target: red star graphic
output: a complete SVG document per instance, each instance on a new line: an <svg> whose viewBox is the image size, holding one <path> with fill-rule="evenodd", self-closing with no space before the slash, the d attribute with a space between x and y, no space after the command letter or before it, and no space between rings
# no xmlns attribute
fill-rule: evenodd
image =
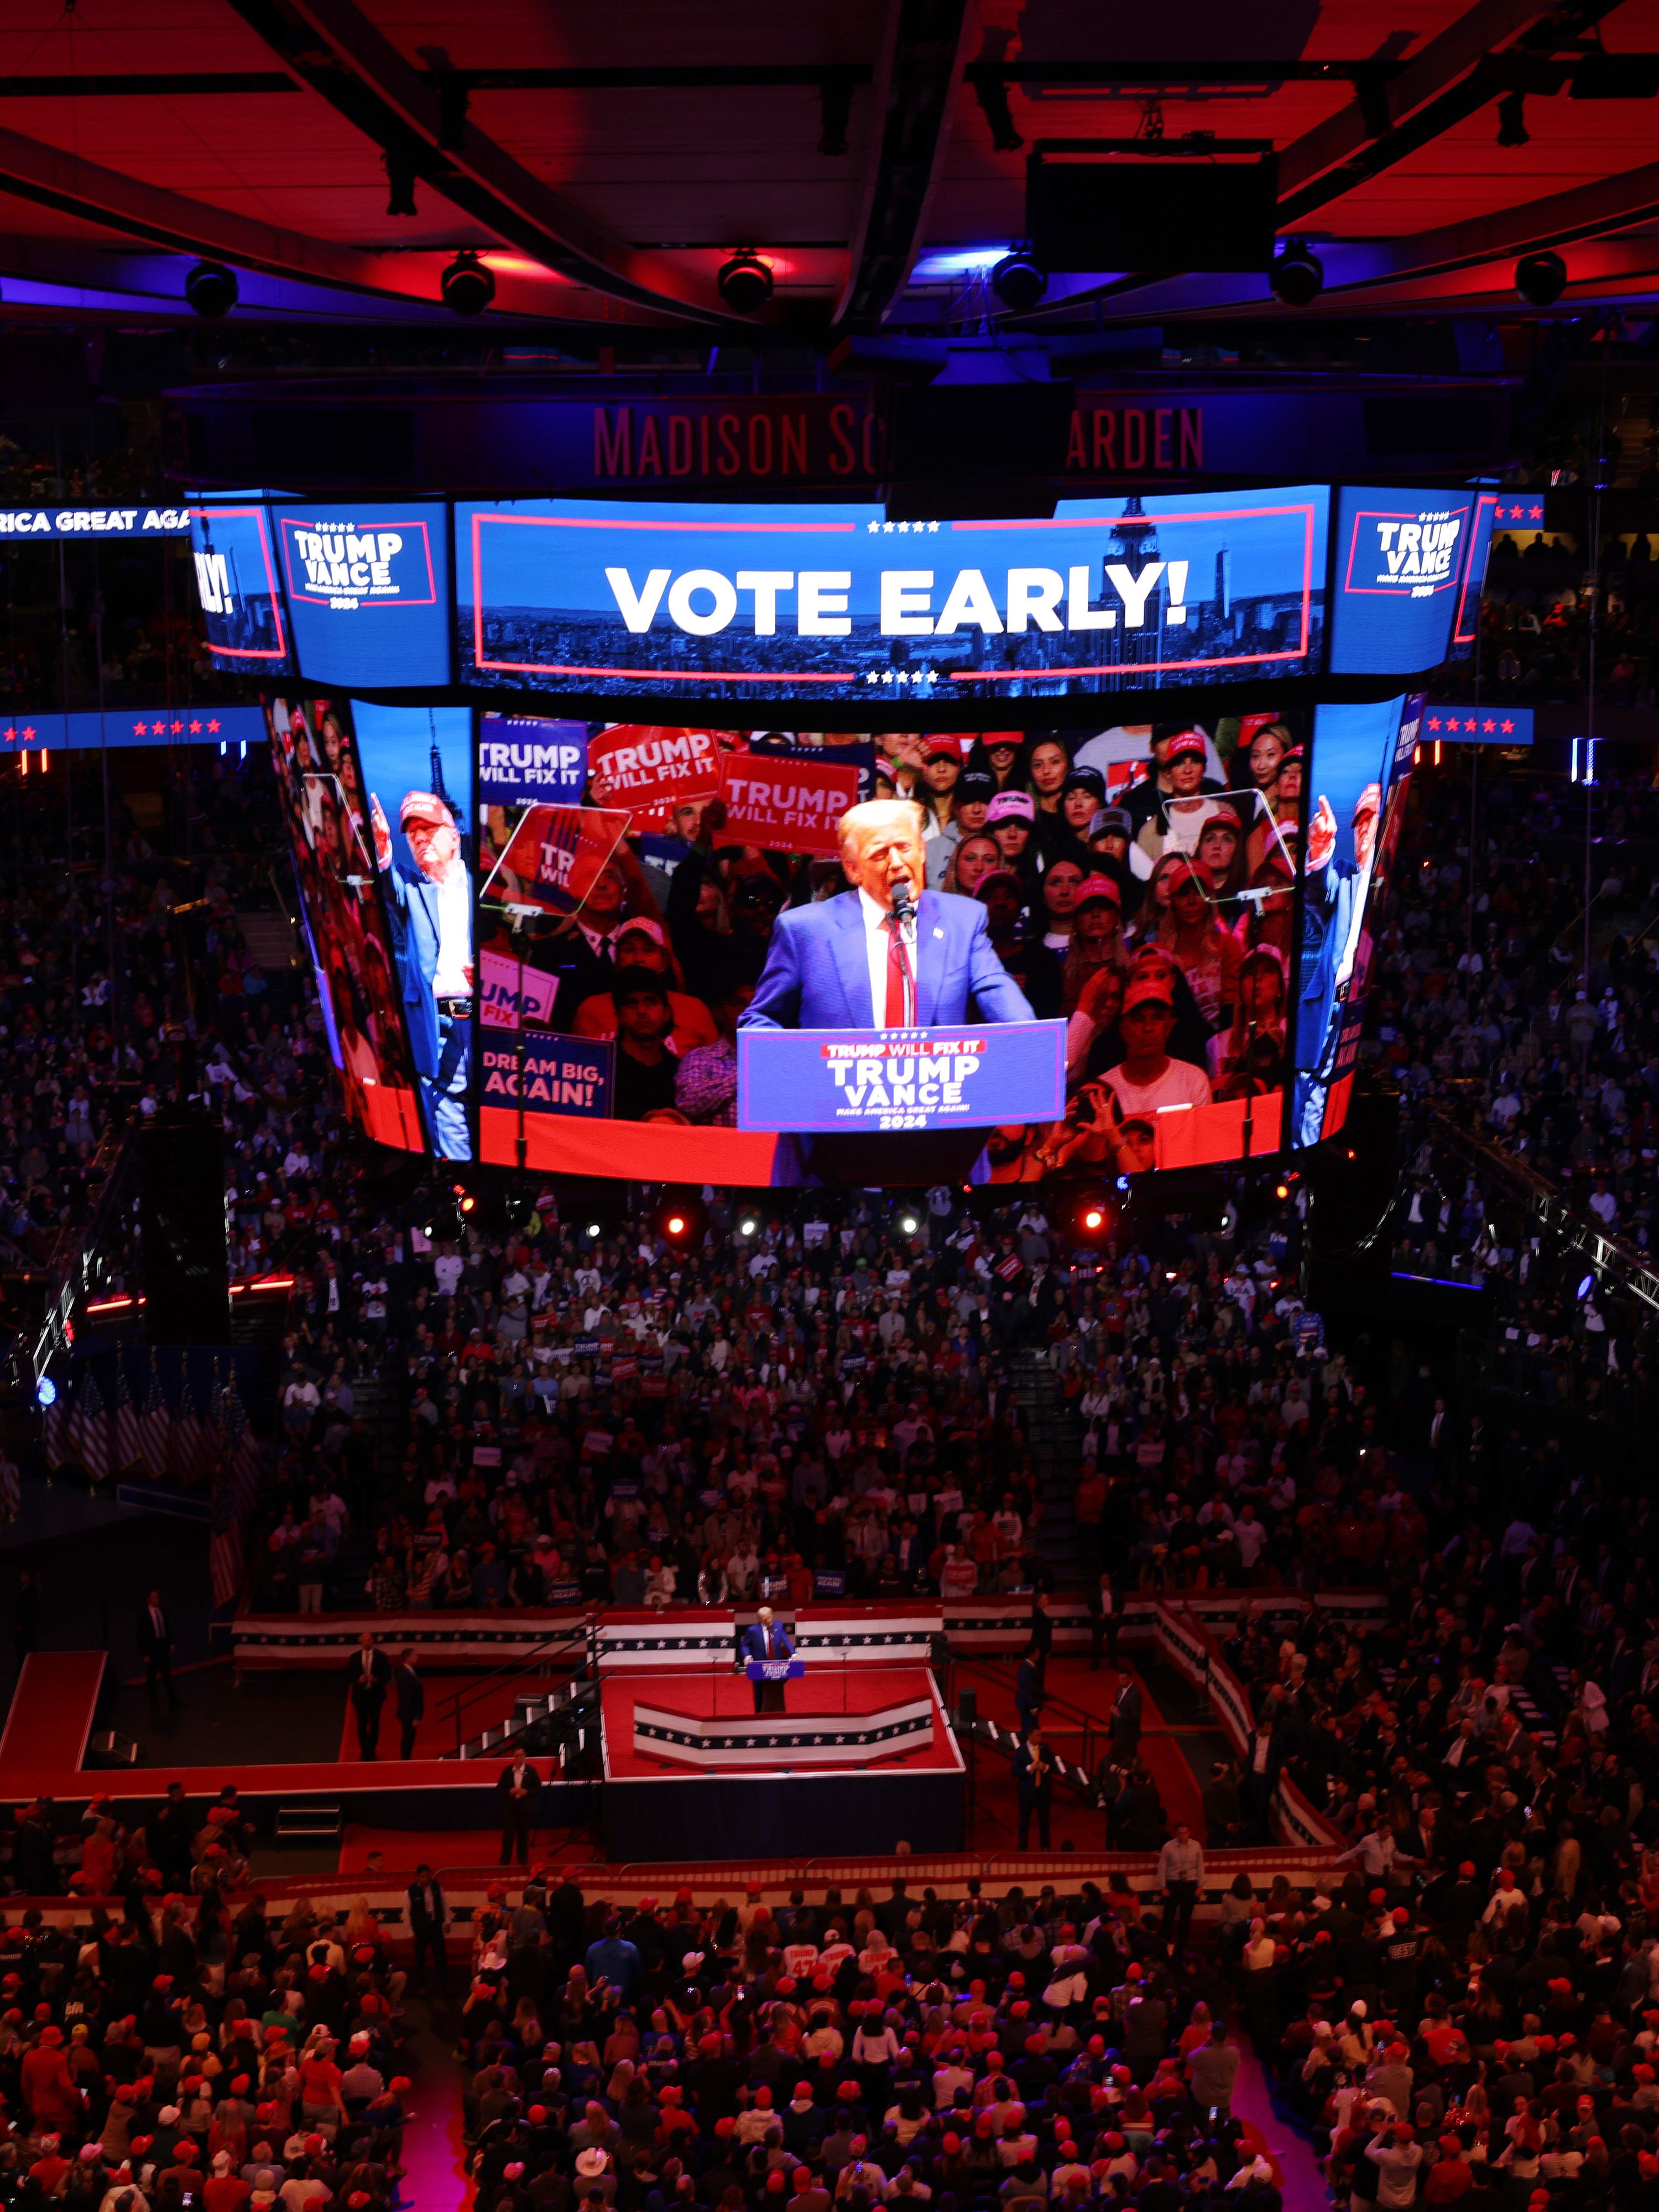
<svg viewBox="0 0 1659 2212"><path fill-rule="evenodd" d="M140 720L133 725L133 734L141 737L145 734L146 726L143 721Z"/></svg>
<svg viewBox="0 0 1659 2212"><path fill-rule="evenodd" d="M157 720L151 726L151 734L161 735L166 733L166 726L164 721Z"/></svg>
<svg viewBox="0 0 1659 2212"><path fill-rule="evenodd" d="M176 734L183 732L185 726L182 720L175 720L170 725L171 733Z"/></svg>
<svg viewBox="0 0 1659 2212"><path fill-rule="evenodd" d="M1513 732L1515 726L1512 720L1505 719L1501 724L1500 728L1502 732L1506 734Z"/></svg>
<svg viewBox="0 0 1659 2212"><path fill-rule="evenodd" d="M1465 731L1473 734L1477 729L1477 723L1475 719L1470 718L1463 725Z"/></svg>
<svg viewBox="0 0 1659 2212"><path fill-rule="evenodd" d="M190 732L193 734L200 733L203 726L199 719L192 719L189 726Z"/></svg>
<svg viewBox="0 0 1659 2212"><path fill-rule="evenodd" d="M34 738L36 731L33 726L26 726L23 730L22 734L26 742Z"/></svg>
<svg viewBox="0 0 1659 2212"><path fill-rule="evenodd" d="M3 733L5 741L9 743L15 741L16 733L15 726L7 726Z"/></svg>
<svg viewBox="0 0 1659 2212"><path fill-rule="evenodd" d="M1492 733L1496 730L1497 726L1494 720L1489 718L1482 723L1483 733Z"/></svg>
<svg viewBox="0 0 1659 2212"><path fill-rule="evenodd" d="M1543 514L1543 509L1540 503L1533 507L1529 509L1531 520L1541 521Z"/></svg>
<svg viewBox="0 0 1659 2212"><path fill-rule="evenodd" d="M1438 732L1442 726L1440 718L1437 716L1432 716L1429 718L1427 726L1431 732Z"/></svg>
<svg viewBox="0 0 1659 2212"><path fill-rule="evenodd" d="M222 726L217 718L210 720L207 725L207 728L210 733L217 733Z"/></svg>

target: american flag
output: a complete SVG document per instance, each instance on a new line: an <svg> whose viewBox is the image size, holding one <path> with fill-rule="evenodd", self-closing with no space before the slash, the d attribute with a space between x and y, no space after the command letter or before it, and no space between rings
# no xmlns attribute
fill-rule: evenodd
<svg viewBox="0 0 1659 2212"><path fill-rule="evenodd" d="M67 1456L68 1441L68 1411L64 1387L59 1386L51 1404L46 1408L43 1425L43 1450L47 1466L55 1469L63 1465Z"/></svg>
<svg viewBox="0 0 1659 2212"><path fill-rule="evenodd" d="M210 1471L211 1457L208 1432L197 1413L186 1374L181 1376L179 1397L173 1415L169 1455L173 1474L178 1480L187 1485L200 1481Z"/></svg>
<svg viewBox="0 0 1659 2212"><path fill-rule="evenodd" d="M169 1469L172 1424L173 1418L162 1392L155 1356L152 1352L149 1385L140 1423L140 1452L145 1469L153 1479L161 1480Z"/></svg>
<svg viewBox="0 0 1659 2212"><path fill-rule="evenodd" d="M113 1422L113 1466L118 1472L131 1468L141 1457L141 1435L139 1416L126 1381L124 1365L118 1356L116 1394Z"/></svg>
<svg viewBox="0 0 1659 2212"><path fill-rule="evenodd" d="M230 1481L222 1474L214 1480L211 1502L210 1559L212 1603L216 1609L233 1603L240 1594L244 1573L244 1553L241 1523L236 1511Z"/></svg>
<svg viewBox="0 0 1659 2212"><path fill-rule="evenodd" d="M234 1509L238 1516L246 1516L256 1505L264 1462L261 1449L250 1427L233 1370L219 1401L219 1424Z"/></svg>
<svg viewBox="0 0 1659 2212"><path fill-rule="evenodd" d="M76 1397L70 1424L71 1446L92 1480L100 1482L108 1476L110 1463L109 1417L93 1372L88 1366Z"/></svg>

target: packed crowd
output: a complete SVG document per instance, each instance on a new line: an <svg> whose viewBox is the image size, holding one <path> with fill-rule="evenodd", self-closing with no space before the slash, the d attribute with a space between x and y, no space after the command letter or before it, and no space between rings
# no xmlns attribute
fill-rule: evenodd
<svg viewBox="0 0 1659 2212"><path fill-rule="evenodd" d="M975 1881L959 1901L895 1883L885 1899L830 1892L822 1904L695 1903L690 1888L623 1913L585 1899L573 1881L536 1877L514 1907L503 1888L480 1924L460 2023L478 2204L489 2212L520 2212L526 2205L662 2212L683 2204L716 2212L817 2212L916 2203L942 2211L1134 2203L1158 2212L1211 2200L1276 2212L1283 2201L1259 2130L1231 2109L1241 2053L1226 2031L1227 1981L1213 1951L1185 1948L1126 1886L984 1895Z"/></svg>
<svg viewBox="0 0 1659 2212"><path fill-rule="evenodd" d="M1576 550L1571 540L1539 532L1523 548L1504 534L1494 539L1483 601L1480 656L1464 663L1437 696L1533 705L1578 702L1589 683L1591 618L1595 617L1595 696L1613 707L1652 708L1656 701L1655 653L1659 621L1659 572L1654 566L1652 538L1644 531L1606 541L1598 574L1590 574L1587 550Z"/></svg>
<svg viewBox="0 0 1659 2212"><path fill-rule="evenodd" d="M120 1917L94 1904L83 1930L59 1927L33 1906L0 1936L0 2193L10 2205L64 2204L92 2212L387 2212L397 2201L411 2027L398 2003L406 1976L387 1960L380 1924L365 1899L342 1922L319 1918L302 1899L278 1921L248 1884L246 1854L252 1835L232 1789L210 1808L191 1807L176 1784L152 1820L129 1827L106 1798L89 1804L78 1836L54 1835L50 1817L33 1809L18 1820L12 1844L11 1879L26 1895L52 1895L60 1857L78 1858L70 1891L125 1901Z"/></svg>
<svg viewBox="0 0 1659 2212"><path fill-rule="evenodd" d="M1438 1141L1436 1114L1449 1115L1553 1187L1599 1224L1645 1253L1652 1243L1656 1168L1659 1166L1659 991L1650 925L1659 807L1646 784L1604 776L1593 787L1480 774L1471 842L1468 768L1462 766L1414 780L1402 850L1377 942L1371 999L1375 1026L1364 1050L1401 1091L1406 1169L1389 1231L1401 1265L1431 1276L1453 1269L1488 1283L1502 1316L1508 1378L1545 1399L1638 1418L1650 1398L1653 1345L1642 1314L1584 1266L1552 1261L1522 1210L1505 1201L1501 1178L1480 1174ZM1587 806L1592 841L1588 924L1585 913Z"/></svg>

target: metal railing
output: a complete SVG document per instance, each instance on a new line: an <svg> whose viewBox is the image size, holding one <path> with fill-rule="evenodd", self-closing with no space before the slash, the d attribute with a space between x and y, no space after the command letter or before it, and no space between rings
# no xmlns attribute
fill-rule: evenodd
<svg viewBox="0 0 1659 2212"><path fill-rule="evenodd" d="M586 1622L573 1629L562 1629L463 1690L455 1692L441 1709L440 1718L453 1720L456 1753L459 1756L465 1741L464 1713L483 1698L495 1695L504 1684L516 1678L526 1678L535 1669L545 1668L560 1657L569 1656L576 1666L587 1656L590 1630Z"/></svg>

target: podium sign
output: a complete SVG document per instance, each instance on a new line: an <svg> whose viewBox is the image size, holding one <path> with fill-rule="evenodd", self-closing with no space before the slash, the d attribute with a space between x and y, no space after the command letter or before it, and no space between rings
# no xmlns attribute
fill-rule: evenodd
<svg viewBox="0 0 1659 2212"><path fill-rule="evenodd" d="M1055 1019L1013 1024L902 1030L740 1030L738 1036L738 1126L744 1129L811 1133L990 1127L1056 1121L1065 1113L1066 1021Z"/></svg>
<svg viewBox="0 0 1659 2212"><path fill-rule="evenodd" d="M800 1677L805 1673L804 1663L799 1657L765 1660L750 1659L746 1663L746 1671L750 1680L757 1682L780 1682Z"/></svg>

